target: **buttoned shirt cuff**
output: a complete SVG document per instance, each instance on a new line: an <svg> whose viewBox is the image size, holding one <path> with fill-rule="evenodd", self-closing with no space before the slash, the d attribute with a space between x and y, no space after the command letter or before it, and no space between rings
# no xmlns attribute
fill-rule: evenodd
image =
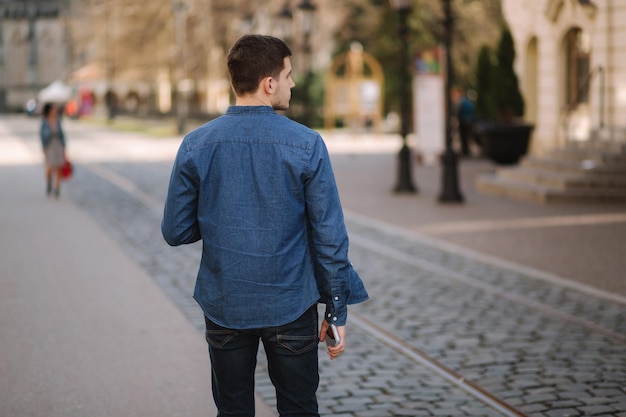
<svg viewBox="0 0 626 417"><path fill-rule="evenodd" d="M325 320L329 323L334 324L338 326L345 326L347 319L347 306L340 306L336 307L330 303L326 305Z"/></svg>

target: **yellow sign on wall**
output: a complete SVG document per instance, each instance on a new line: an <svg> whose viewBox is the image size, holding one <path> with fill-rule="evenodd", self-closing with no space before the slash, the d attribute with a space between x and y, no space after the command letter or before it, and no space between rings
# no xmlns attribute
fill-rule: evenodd
<svg viewBox="0 0 626 417"><path fill-rule="evenodd" d="M328 130L339 124L348 127L370 127L379 128L383 115L383 95L384 79L381 66L374 57L364 52L360 44L354 43L349 51L336 57L327 73L325 85L326 94L324 112L325 126Z"/></svg>

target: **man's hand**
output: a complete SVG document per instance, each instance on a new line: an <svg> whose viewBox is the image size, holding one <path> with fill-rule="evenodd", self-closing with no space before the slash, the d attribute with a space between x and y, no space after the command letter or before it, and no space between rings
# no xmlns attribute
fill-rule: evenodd
<svg viewBox="0 0 626 417"><path fill-rule="evenodd" d="M332 347L328 346L328 354L331 360L336 358L343 353L345 349L346 337L346 331L345 326L336 326L340 337L340 343L337 345ZM320 333L320 342L325 342L327 335L327 331L330 325L326 320L322 320L321 328Z"/></svg>

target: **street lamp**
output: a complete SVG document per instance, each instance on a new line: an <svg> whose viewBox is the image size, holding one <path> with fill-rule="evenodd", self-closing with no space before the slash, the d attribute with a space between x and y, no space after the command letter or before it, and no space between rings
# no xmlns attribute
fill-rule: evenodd
<svg viewBox="0 0 626 417"><path fill-rule="evenodd" d="M29 44L29 48L28 67L27 74L29 86L32 88L38 88L37 65L38 67L37 42L36 26L37 14L36 3L31 3L29 0L26 5L28 24L27 40Z"/></svg>
<svg viewBox="0 0 626 417"><path fill-rule="evenodd" d="M305 125L309 126L311 121L312 108L311 104L310 87L313 81L312 64L312 51L310 41L310 37L314 27L314 14L317 9L316 5L309 0L303 0L298 6L302 14L303 51L306 61L306 70L303 101L304 113L303 121Z"/></svg>
<svg viewBox="0 0 626 417"><path fill-rule="evenodd" d="M439 198L439 202L444 203L462 203L464 199L460 191L458 183L458 159L456 154L452 148L452 135L453 131L452 122L452 108L451 87L453 80L453 69L451 56L453 25L454 25L451 7L451 0L442 0L443 4L444 18L443 22L444 28L444 42L446 57L445 100L445 150L441 159L442 165L442 189Z"/></svg>
<svg viewBox="0 0 626 417"><path fill-rule="evenodd" d="M175 15L175 37L178 54L177 58L178 62L177 68L176 101L177 123L177 130L178 134L183 134L186 129L186 121L188 114L188 109L187 98L189 91L189 83L185 79L186 75L185 71L186 65L186 18L187 6L185 1L174 1L172 8Z"/></svg>
<svg viewBox="0 0 626 417"><path fill-rule="evenodd" d="M284 5L280 11L276 15L277 20L276 31L277 37L281 38L288 44L290 43L292 32L292 28L293 14L291 10L289 0L286 0Z"/></svg>
<svg viewBox="0 0 626 417"><path fill-rule="evenodd" d="M411 153L407 143L407 136L409 132L410 108L410 103L411 83L409 71L408 46L408 41L409 31L407 22L408 16L412 9L411 0L390 0L392 8L398 12L399 16L398 34L402 44L401 53L401 72L400 76L401 86L400 102L401 106L401 128L402 146L398 155L398 180L396 185L394 191L398 193L416 193L417 189L412 180Z"/></svg>
<svg viewBox="0 0 626 417"><path fill-rule="evenodd" d="M106 83L105 102L107 109L107 122L112 123L116 116L117 112L117 97L115 91L116 62L117 28L117 16L118 8L113 0L106 1L104 5L105 9L105 33L106 67Z"/></svg>

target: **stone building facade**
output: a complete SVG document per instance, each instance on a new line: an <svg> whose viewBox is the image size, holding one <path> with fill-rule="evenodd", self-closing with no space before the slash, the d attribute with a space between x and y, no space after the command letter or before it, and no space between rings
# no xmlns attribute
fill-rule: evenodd
<svg viewBox="0 0 626 417"><path fill-rule="evenodd" d="M626 0L536 0L530 1L502 0L503 12L515 38L517 55L516 68L520 78L526 102L526 119L535 124L532 153L540 154L551 149L562 147L567 141L597 139L626 141Z"/></svg>
<svg viewBox="0 0 626 417"><path fill-rule="evenodd" d="M1 0L0 5L0 111L22 110L27 100L35 97L37 92L55 80L65 78L68 66L67 44L63 22L61 17L62 0Z"/></svg>

